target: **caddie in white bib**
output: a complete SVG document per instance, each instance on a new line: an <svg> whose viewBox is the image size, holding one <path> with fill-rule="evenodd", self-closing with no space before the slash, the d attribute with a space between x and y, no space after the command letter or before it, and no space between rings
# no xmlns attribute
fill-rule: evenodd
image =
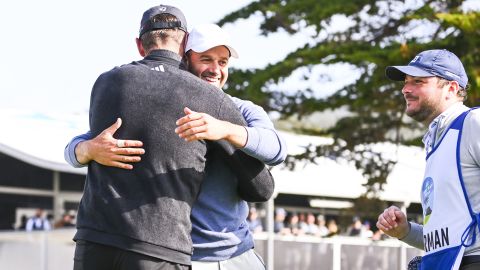
<svg viewBox="0 0 480 270"><path fill-rule="evenodd" d="M423 232L424 248L426 255L422 258L421 269L426 270L453 270L459 269L465 248L475 243L475 234L478 224L478 216L472 210L464 185L460 164L459 148L464 120L470 109L457 117L436 146L432 150L427 156L427 162L421 195L424 220Z"/></svg>

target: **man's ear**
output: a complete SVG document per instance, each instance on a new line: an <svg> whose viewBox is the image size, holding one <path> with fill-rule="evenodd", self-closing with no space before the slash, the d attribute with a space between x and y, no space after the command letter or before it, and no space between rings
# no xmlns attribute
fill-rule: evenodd
<svg viewBox="0 0 480 270"><path fill-rule="evenodd" d="M190 60L188 56L188 52L185 52L184 55L183 60L186 65L187 65L188 69L190 68Z"/></svg>
<svg viewBox="0 0 480 270"><path fill-rule="evenodd" d="M450 83L448 85L448 92L450 97L454 98L458 96L458 93L460 89L460 87L457 81L450 81Z"/></svg>
<svg viewBox="0 0 480 270"><path fill-rule="evenodd" d="M181 57L186 57L186 46L188 41L188 37L189 33L187 32L184 37L182 41L182 43L180 49L179 54L183 56Z"/></svg>
<svg viewBox="0 0 480 270"><path fill-rule="evenodd" d="M145 57L146 54L144 48L140 39L138 38L136 38L136 42L138 51L141 56L144 57Z"/></svg>

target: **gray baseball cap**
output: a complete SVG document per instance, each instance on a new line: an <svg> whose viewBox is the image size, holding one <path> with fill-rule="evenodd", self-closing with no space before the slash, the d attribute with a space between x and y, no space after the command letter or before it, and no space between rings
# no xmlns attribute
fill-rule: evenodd
<svg viewBox="0 0 480 270"><path fill-rule="evenodd" d="M415 58L406 66L388 66L386 69L386 75L389 79L397 81L403 81L406 75L417 77L428 77L437 76L450 81L457 81L460 86L465 89L469 81L462 63L458 57L453 53L444 49L437 49L435 50L430 50L424 51L415 56Z"/></svg>
<svg viewBox="0 0 480 270"><path fill-rule="evenodd" d="M145 11L142 17L139 33L139 38L146 32L155 30L160 29L172 29L176 28L180 29L185 32L187 32L187 22L183 12L179 9L175 7L167 5L160 5L151 8ZM153 22L151 19L155 16L160 14L169 14L174 16L179 20L176 22Z"/></svg>

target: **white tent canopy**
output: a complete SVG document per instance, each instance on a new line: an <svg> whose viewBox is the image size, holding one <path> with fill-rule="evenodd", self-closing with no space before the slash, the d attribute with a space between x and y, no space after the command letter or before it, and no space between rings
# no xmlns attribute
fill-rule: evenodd
<svg viewBox="0 0 480 270"><path fill-rule="evenodd" d="M2 132L0 132L0 152L25 162L42 168L56 171L80 174L85 174L87 169L77 169L73 168L66 163L63 156L63 150L70 139L88 130L88 118L87 114L58 115L15 111L1 111L0 116L0 123L2 123Z"/></svg>
<svg viewBox="0 0 480 270"><path fill-rule="evenodd" d="M322 196L336 198L356 198L360 195L365 192L365 187L361 185L367 182L361 173L351 164L338 162L324 157L316 158L316 164L311 163L305 164L297 164L293 172L283 167L279 166L272 169L276 184L275 193L294 194L316 196ZM425 156L423 150L418 147L397 146L392 144L384 143L375 145L375 151L381 152L384 156L398 161L387 180L387 184L384 187L384 191L380 193L380 198L387 201L406 202L407 204L411 202L420 202L420 191L425 163ZM332 140L315 136L297 135L283 133L286 139L288 149L290 154L296 154L309 145L318 145L332 142Z"/></svg>

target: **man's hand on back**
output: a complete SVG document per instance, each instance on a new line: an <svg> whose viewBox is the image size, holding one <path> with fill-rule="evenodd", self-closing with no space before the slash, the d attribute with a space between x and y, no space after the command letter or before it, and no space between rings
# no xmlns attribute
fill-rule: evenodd
<svg viewBox="0 0 480 270"><path fill-rule="evenodd" d="M137 140L118 140L113 137L114 133L119 129L122 123L121 119L119 117L116 122L94 138L86 141L80 142L75 149L75 153L78 163L85 164L93 160L100 164L107 166L111 166L126 169L133 169L133 165L127 163L133 163L141 161L140 155L144 154L146 150L142 149L143 143Z"/></svg>

